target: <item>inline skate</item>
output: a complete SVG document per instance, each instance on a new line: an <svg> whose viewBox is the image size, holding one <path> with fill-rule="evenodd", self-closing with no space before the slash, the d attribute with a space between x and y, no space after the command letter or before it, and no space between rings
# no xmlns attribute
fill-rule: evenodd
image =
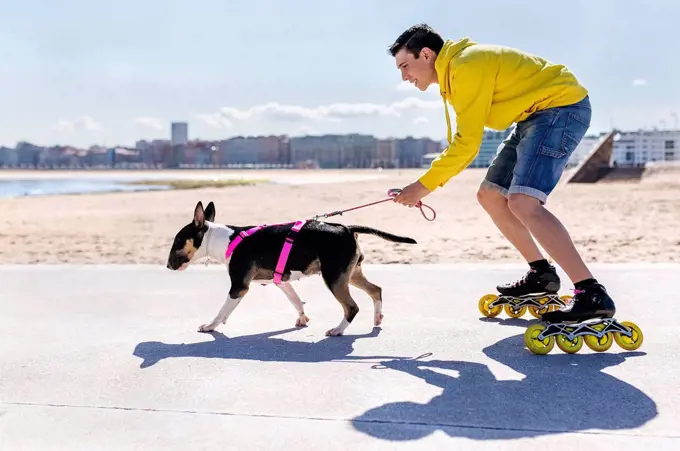
<svg viewBox="0 0 680 451"><path fill-rule="evenodd" d="M614 342L624 350L632 351L638 349L643 343L643 332L635 323L628 321L620 322L613 317L616 311L614 303L602 285L595 283L582 290L575 290L575 296L570 304L559 310L544 313L541 318L542 322L529 326L526 330L524 336L525 345L532 353L542 355L549 354L556 344L563 352L572 354L581 350L585 341L586 346L596 352L604 352L610 349Z"/></svg>
<svg viewBox="0 0 680 451"><path fill-rule="evenodd" d="M522 317L527 311L535 318L539 318L545 313L554 311L567 305L573 296L566 295L562 296L557 294L560 288L560 279L554 267L546 263L544 267L540 269L533 267L519 280L502 285L497 286L498 294L488 294L482 297L478 303L479 310L485 317L497 317L503 309L509 317L516 318Z"/></svg>

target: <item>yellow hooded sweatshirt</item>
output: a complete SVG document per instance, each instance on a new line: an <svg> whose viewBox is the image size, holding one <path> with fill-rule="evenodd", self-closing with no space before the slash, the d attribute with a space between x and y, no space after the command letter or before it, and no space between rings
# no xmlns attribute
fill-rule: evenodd
<svg viewBox="0 0 680 451"><path fill-rule="evenodd" d="M432 162L431 168L418 180L431 191L443 186L454 176L458 174L472 162L479 152L485 126L491 129L503 130L523 120L536 111L576 103L585 98L588 92L565 66L550 63L544 59L504 46L478 44L466 37L456 42L447 40L434 62L446 114L448 147ZM456 132L453 140L447 101L452 105L456 114Z"/></svg>

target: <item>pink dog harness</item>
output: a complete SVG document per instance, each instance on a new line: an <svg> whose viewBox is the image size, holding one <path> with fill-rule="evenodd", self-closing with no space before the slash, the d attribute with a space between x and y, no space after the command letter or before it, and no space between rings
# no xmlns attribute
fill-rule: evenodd
<svg viewBox="0 0 680 451"><path fill-rule="evenodd" d="M293 246L295 236L301 229L308 220L299 220L294 225L286 238L274 272L274 283L278 285L282 283L282 278L290 252ZM231 256L238 245L243 239L268 226L266 225L259 225L248 230L240 232L234 240L229 245L225 253L225 258L229 258ZM288 224L290 223L280 223L271 225L281 225Z"/></svg>

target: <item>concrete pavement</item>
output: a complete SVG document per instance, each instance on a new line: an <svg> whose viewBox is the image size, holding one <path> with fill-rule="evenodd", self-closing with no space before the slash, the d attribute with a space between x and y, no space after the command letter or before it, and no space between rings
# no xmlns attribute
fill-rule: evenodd
<svg viewBox="0 0 680 451"><path fill-rule="evenodd" d="M352 290L361 310L344 337L324 337L324 331L340 322L341 309L318 277L295 283L311 321L307 328L294 328L296 312L277 287L254 286L228 322L211 335L195 332L198 325L210 321L222 304L228 290L228 277L223 268L196 266L181 274L150 266L0 266L0 450L216 449L223 450L476 449L582 448L655 446L671 450L680 446L680 353L674 279L680 275L680 265L593 265L597 277L606 284L618 305L617 319L635 321L645 333L641 349L628 353L614 344L609 351L597 355L585 347L576 355L566 355L556 347L549 356L535 356L524 348L522 334L533 318L508 319L503 312L495 319L481 319L476 301L498 283L521 275L523 265L480 265L366 266L367 278L383 287L385 319L381 328L373 328L371 300L364 293Z"/></svg>

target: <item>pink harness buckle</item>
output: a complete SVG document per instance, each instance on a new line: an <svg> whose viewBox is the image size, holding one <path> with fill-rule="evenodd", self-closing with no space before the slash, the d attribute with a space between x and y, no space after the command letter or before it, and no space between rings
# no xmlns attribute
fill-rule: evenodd
<svg viewBox="0 0 680 451"><path fill-rule="evenodd" d="M286 238L274 272L274 283L278 285L282 283L282 278L290 252L293 246L295 236L301 229L308 220L299 220L294 225ZM225 253L225 258L229 258L243 239L268 226L266 225L260 225L247 230L240 232L234 240L229 245ZM280 223L272 225L282 225L288 223Z"/></svg>

